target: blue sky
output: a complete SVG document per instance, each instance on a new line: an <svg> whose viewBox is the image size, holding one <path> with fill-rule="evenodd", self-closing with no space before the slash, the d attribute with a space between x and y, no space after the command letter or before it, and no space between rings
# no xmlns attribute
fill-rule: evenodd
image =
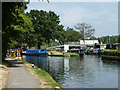
<svg viewBox="0 0 120 90"><path fill-rule="evenodd" d="M116 2L52 2L48 3L44 2L30 2L26 11L28 11L28 12L32 9L42 10L49 11L49 10L53 11L58 15L60 15L60 18L61 24L65 26L65 28L69 26L70 27L74 27L77 23L81 23L83 22L87 23L93 27L94 29L95 27L95 36L98 37L104 36L107 35L118 35L118 3Z"/></svg>

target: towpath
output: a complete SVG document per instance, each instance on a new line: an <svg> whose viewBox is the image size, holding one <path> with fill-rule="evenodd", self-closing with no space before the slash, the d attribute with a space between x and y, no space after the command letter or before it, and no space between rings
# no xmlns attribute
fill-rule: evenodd
<svg viewBox="0 0 120 90"><path fill-rule="evenodd" d="M8 77L6 84L6 88L41 88L41 82L35 77L30 73L28 72L25 66L21 63L17 61L13 60L12 60L9 58L5 59L8 61L8 66L9 70Z"/></svg>

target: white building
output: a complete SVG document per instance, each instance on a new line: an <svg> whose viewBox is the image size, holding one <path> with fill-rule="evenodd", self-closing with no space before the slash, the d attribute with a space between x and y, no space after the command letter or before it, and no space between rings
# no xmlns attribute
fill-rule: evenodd
<svg viewBox="0 0 120 90"><path fill-rule="evenodd" d="M85 41L81 40L80 41L80 45L84 45L82 44L89 45L94 45L95 43L99 44L98 40L83 40Z"/></svg>

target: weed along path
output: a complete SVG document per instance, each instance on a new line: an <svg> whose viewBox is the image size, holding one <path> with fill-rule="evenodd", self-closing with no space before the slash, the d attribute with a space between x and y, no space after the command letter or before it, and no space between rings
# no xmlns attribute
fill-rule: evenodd
<svg viewBox="0 0 120 90"><path fill-rule="evenodd" d="M8 77L6 84L6 88L42 88L41 85L41 84L40 80L39 80L30 73L29 73L23 63L19 62L15 60L11 60L10 58L5 59L8 61L8 66L9 70Z"/></svg>

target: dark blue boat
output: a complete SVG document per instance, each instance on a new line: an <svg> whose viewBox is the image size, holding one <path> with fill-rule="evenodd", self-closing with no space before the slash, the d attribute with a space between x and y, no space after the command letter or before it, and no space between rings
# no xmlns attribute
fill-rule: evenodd
<svg viewBox="0 0 120 90"><path fill-rule="evenodd" d="M80 48L79 55L83 57L84 55L85 57L85 54L82 48L81 50Z"/></svg>
<svg viewBox="0 0 120 90"><path fill-rule="evenodd" d="M48 56L48 51L45 49L39 49L35 50L26 50L26 55L33 55L44 56Z"/></svg>

